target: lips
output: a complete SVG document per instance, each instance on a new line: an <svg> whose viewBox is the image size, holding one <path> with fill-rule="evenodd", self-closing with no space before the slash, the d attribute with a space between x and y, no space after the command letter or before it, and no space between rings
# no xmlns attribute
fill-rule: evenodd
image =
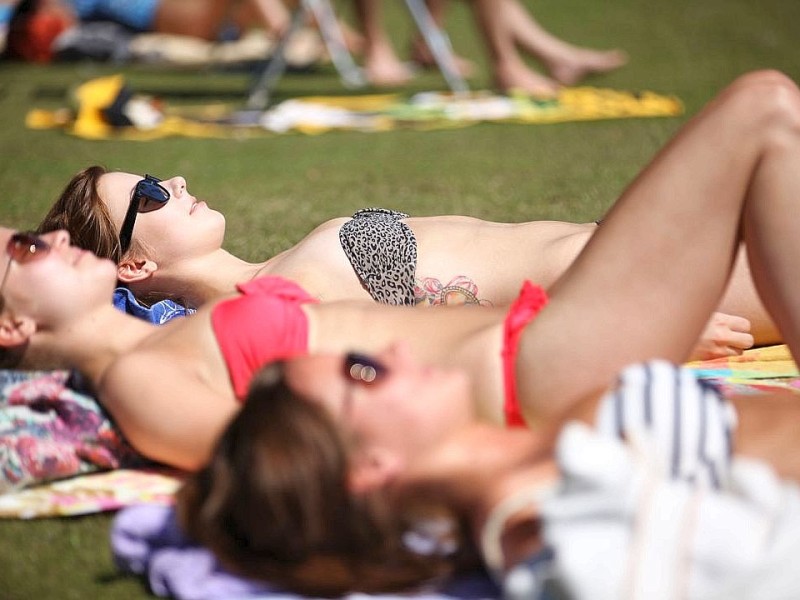
<svg viewBox="0 0 800 600"><path fill-rule="evenodd" d="M189 214L193 214L198 207L202 205L206 205L206 203L202 201L197 201L191 206Z"/></svg>

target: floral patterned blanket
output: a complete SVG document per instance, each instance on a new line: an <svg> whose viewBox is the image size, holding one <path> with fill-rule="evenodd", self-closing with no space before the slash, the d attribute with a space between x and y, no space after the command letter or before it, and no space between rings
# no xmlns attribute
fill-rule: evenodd
<svg viewBox="0 0 800 600"><path fill-rule="evenodd" d="M0 370L0 493L17 490L31 485L97 471L129 467L141 467L149 464L131 448L121 435L107 414L94 398L81 390L80 382L67 371L28 372Z"/></svg>

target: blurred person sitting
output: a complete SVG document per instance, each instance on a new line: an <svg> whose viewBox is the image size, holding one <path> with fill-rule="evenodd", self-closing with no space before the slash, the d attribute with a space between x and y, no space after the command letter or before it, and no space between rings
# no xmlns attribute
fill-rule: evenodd
<svg viewBox="0 0 800 600"><path fill-rule="evenodd" d="M96 21L105 21L115 23L133 32L152 32L188 36L208 40L217 40L227 31L252 25L263 26L267 31L280 33L288 26L288 17L286 9L280 0L249 0L245 4L228 0L12 0L4 5L14 14L9 26L8 49L11 56L37 62L47 62L53 58L53 43L59 35L81 23Z"/></svg>

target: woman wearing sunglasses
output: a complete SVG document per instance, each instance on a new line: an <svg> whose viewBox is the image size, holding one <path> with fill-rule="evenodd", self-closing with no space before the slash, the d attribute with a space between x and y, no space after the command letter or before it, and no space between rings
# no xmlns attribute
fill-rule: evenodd
<svg viewBox="0 0 800 600"><path fill-rule="evenodd" d="M161 181L154 177L114 172L95 165L74 176L37 230L42 232L64 229L71 233L73 243L117 262L120 285L114 302L130 310L130 294L150 304L169 297L193 308L219 296L233 292L237 283L268 275L290 278L319 300L374 300L381 303L432 306L454 304L509 305L515 300L523 280L532 280L546 289L557 280L597 229L596 225L545 221L509 225L456 216L412 218L381 210L360 211L353 219L333 219L317 227L296 245L261 263L250 263L224 250L225 218L189 192L182 176ZM782 341L754 289L746 259L738 259L728 290L690 356L697 360L737 354L755 343L761 345ZM374 259L376 239L380 258Z"/></svg>

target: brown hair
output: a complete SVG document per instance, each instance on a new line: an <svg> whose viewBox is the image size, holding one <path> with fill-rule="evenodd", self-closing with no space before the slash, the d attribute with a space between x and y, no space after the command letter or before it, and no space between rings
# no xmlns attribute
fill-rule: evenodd
<svg viewBox="0 0 800 600"><path fill-rule="evenodd" d="M28 344L23 344L16 346L4 346L0 347L0 369L20 369L23 365L23 360Z"/></svg>
<svg viewBox="0 0 800 600"><path fill-rule="evenodd" d="M108 208L98 194L98 184L101 176L109 172L105 167L95 165L82 170L73 177L37 228L38 234L63 229L69 232L73 245L90 251L102 258L109 258L118 264L122 258L119 235ZM137 255L143 252L143 247L134 239L127 254Z"/></svg>
<svg viewBox="0 0 800 600"><path fill-rule="evenodd" d="M401 540L406 527L398 510L392 510L386 496L378 493L357 497L348 490L348 448L329 414L318 404L300 398L284 383L279 366L269 367L254 381L244 407L225 430L207 466L189 478L178 495L178 515L185 530L192 538L210 548L229 569L246 576L261 579L299 593L318 596L337 596L352 590L371 593L404 590L452 572L456 562L453 557L422 555L412 552Z"/></svg>

